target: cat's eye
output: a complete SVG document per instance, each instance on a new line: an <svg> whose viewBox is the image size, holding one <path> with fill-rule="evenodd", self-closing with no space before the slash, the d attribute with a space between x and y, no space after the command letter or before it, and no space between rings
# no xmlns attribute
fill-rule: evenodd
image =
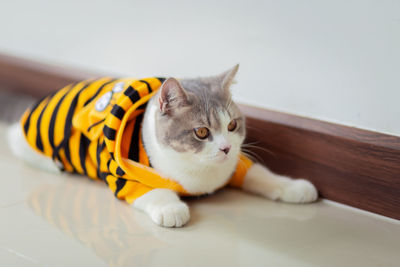
<svg viewBox="0 0 400 267"><path fill-rule="evenodd" d="M233 119L228 125L228 130L230 131L234 131L236 129L237 125L237 123L235 119Z"/></svg>
<svg viewBox="0 0 400 267"><path fill-rule="evenodd" d="M209 136L210 132L209 134L209 129L205 127L198 127L200 128L195 128L194 131L195 135L200 139L205 139Z"/></svg>

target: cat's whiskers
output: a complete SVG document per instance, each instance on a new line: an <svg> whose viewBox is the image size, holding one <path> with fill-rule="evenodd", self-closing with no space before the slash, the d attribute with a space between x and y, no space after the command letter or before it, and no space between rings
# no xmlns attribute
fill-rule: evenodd
<svg viewBox="0 0 400 267"><path fill-rule="evenodd" d="M261 147L257 144L260 144L260 142L252 142L248 143L242 144L242 149L245 148L249 150L252 149L257 149L269 154L275 157L276 156L274 152L270 150L263 147Z"/></svg>
<svg viewBox="0 0 400 267"><path fill-rule="evenodd" d="M243 149L242 147L242 154L243 154L249 158L253 161L256 162L265 163L263 159L258 155L252 151L251 150Z"/></svg>

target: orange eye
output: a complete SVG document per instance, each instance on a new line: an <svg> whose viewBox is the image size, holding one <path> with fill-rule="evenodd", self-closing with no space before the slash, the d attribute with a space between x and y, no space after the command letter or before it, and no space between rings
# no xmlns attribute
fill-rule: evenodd
<svg viewBox="0 0 400 267"><path fill-rule="evenodd" d="M237 124L236 120L232 120L228 125L228 130L230 131L234 131L236 129L237 125Z"/></svg>
<svg viewBox="0 0 400 267"><path fill-rule="evenodd" d="M200 139L206 139L209 135L209 129L205 127L198 127L200 128L195 128L194 131L196 136Z"/></svg>

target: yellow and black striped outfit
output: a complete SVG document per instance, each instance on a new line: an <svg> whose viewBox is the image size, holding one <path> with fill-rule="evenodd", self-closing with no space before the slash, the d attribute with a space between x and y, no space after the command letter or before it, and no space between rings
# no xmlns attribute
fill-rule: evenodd
<svg viewBox="0 0 400 267"><path fill-rule="evenodd" d="M86 175L94 179L101 179L106 182L117 197L131 203L138 197L155 188L167 188L175 191L182 195L190 195L181 185L171 179L161 176L151 167L141 139L141 123L147 102L156 92L160 87L164 79L152 77L140 80L128 78L120 79L107 78L85 81L69 85L42 99L24 113L21 122L27 141L34 149L58 162L63 170ZM240 187L246 172L253 162L241 154L238 166L230 181L231 185Z"/></svg>

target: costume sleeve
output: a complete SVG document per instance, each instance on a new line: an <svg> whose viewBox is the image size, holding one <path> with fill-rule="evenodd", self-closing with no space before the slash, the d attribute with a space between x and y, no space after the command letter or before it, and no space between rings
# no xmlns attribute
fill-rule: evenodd
<svg viewBox="0 0 400 267"><path fill-rule="evenodd" d="M228 184L234 187L241 188L243 184L245 176L247 172L253 164L253 162L247 157L243 154L242 153L239 155L239 159L237 165L236 170L232 176Z"/></svg>
<svg viewBox="0 0 400 267"><path fill-rule="evenodd" d="M106 176L106 179L109 187L117 198L123 200L124 200L130 204L131 204L138 198L150 191L154 189L135 181L127 180L122 178L118 178L110 174Z"/></svg>

